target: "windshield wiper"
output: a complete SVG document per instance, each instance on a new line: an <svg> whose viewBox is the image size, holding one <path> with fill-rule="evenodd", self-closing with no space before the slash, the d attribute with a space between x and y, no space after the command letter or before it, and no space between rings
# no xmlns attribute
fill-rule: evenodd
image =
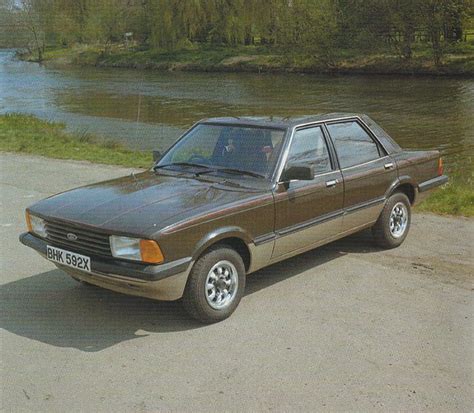
<svg viewBox="0 0 474 413"><path fill-rule="evenodd" d="M218 167L220 168L214 168L215 171L221 171L227 173L239 175L245 175L260 178L264 178L266 177L262 174L257 173L245 170L243 170L235 168L222 168ZM213 171L208 171L211 172Z"/></svg>
<svg viewBox="0 0 474 413"><path fill-rule="evenodd" d="M194 163L186 162L174 162L176 163L171 163L163 165L156 165L152 168L155 170L167 167L176 166L182 166L197 167L205 169L204 171L196 172L195 175L198 176L204 174L215 172L221 172L233 174L238 175L245 175L260 178L264 178L266 177L262 174L257 173L245 170L237 169L238 168L217 167L211 166Z"/></svg>
<svg viewBox="0 0 474 413"><path fill-rule="evenodd" d="M205 165L198 164L187 162L174 162L176 163L172 163L161 165L155 165L153 168L154 172L155 171L162 168L174 166L181 166L198 167L208 169L210 169L210 167Z"/></svg>

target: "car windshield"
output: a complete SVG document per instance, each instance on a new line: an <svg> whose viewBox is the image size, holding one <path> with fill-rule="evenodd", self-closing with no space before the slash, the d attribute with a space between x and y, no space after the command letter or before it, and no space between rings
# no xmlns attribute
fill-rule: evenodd
<svg viewBox="0 0 474 413"><path fill-rule="evenodd" d="M256 127L209 124L199 124L192 129L165 154L156 167L161 168L176 166L186 167L203 166L201 173L219 171L226 173L256 176L269 177L274 169L283 141L285 131L281 129L276 129Z"/></svg>

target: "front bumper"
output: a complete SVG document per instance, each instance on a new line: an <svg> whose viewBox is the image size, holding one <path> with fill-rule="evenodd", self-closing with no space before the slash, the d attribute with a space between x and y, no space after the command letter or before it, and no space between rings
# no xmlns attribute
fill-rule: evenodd
<svg viewBox="0 0 474 413"><path fill-rule="evenodd" d="M142 296L155 299L168 300L176 300L182 296L192 264L191 256L168 263L157 265L149 265L96 256L91 256L91 273L86 272L58 264L55 264L74 278L108 289L126 294ZM46 255L46 245L56 246L54 243L50 243L29 233L22 233L20 237L20 243L32 248L45 258Z"/></svg>

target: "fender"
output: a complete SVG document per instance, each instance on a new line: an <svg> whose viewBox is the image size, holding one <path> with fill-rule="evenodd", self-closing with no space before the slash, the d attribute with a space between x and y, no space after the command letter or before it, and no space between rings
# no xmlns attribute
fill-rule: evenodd
<svg viewBox="0 0 474 413"><path fill-rule="evenodd" d="M218 228L207 234L198 242L193 254L192 259L196 260L207 248L221 240L228 238L237 238L243 241L249 250L250 254L250 245L253 244L253 240L247 232L241 228L236 226L228 226L226 227ZM250 261L253 258L250 256Z"/></svg>
<svg viewBox="0 0 474 413"><path fill-rule="evenodd" d="M418 186L416 182L415 182L413 178L407 175L404 175L400 176L396 179L394 181L389 187L385 193L385 199L389 199L388 198L394 191L397 187L404 184L408 184L412 186L414 189L414 193L415 197L414 202L416 202L417 195L418 191Z"/></svg>

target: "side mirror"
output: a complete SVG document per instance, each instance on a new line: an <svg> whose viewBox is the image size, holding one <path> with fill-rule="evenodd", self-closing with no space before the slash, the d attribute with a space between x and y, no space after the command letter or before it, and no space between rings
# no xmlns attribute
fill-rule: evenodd
<svg viewBox="0 0 474 413"><path fill-rule="evenodd" d="M162 155L161 156L161 152L159 151L154 150L152 153L153 153L153 161L156 162L160 160Z"/></svg>
<svg viewBox="0 0 474 413"><path fill-rule="evenodd" d="M314 167L306 164L294 164L288 166L284 171L281 177L282 181L288 182L292 180L314 180Z"/></svg>

